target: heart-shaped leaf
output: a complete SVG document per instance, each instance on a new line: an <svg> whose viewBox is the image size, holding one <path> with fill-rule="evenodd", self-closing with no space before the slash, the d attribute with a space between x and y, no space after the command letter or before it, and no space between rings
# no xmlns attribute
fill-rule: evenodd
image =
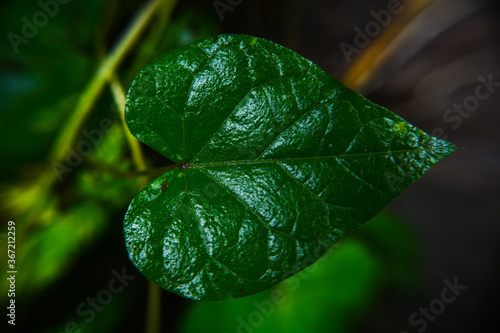
<svg viewBox="0 0 500 333"><path fill-rule="evenodd" d="M133 82L127 97L126 118L130 130L138 139L177 163L177 167L157 178L132 201L124 221L125 237L130 258L142 273L165 289L189 298L203 300L220 300L253 294L267 289L316 261L333 243L371 218L434 164L453 153L455 145L429 136L392 113L351 91L312 63L292 51L269 41L245 35L224 35L184 46L171 52L145 68Z"/></svg>

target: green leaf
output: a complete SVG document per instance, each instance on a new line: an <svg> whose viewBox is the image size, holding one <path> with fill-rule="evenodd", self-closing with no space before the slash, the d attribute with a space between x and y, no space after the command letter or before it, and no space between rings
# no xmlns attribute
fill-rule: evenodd
<svg viewBox="0 0 500 333"><path fill-rule="evenodd" d="M133 82L127 96L126 119L130 130L138 139L177 163L177 167L157 178L132 201L124 221L125 237L130 258L142 273L165 289L193 299L216 300L249 295L268 289L316 261L336 241L374 216L434 164L453 153L455 145L429 136L384 108L374 104L347 88L309 61L292 51L269 41L245 35L224 35L179 47L145 68Z"/></svg>

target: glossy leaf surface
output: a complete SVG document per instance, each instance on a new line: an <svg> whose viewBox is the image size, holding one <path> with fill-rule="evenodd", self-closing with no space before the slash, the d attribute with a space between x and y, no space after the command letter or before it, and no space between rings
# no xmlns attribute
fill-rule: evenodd
<svg viewBox="0 0 500 333"><path fill-rule="evenodd" d="M142 273L165 289L193 299L216 300L253 294L267 289L313 263L337 240L370 219L433 165L453 152L455 145L429 136L389 111L369 101L347 88L309 61L292 51L269 41L245 35L224 35L180 47L146 67L133 82L127 97L126 119L130 130L138 139L177 163L177 167L157 178L133 200L125 217L125 237L130 258Z"/></svg>

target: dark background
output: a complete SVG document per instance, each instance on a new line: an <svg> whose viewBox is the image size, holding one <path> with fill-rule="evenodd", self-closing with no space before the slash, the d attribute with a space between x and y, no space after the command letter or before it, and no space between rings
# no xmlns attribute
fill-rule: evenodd
<svg viewBox="0 0 500 333"><path fill-rule="evenodd" d="M500 147L499 114L500 91L495 91L455 129L442 118L447 109L473 95L480 76L500 82L500 9L493 1L444 0L432 2L420 13L412 13L413 4L404 3L405 11L392 17L392 22L360 52L388 53L383 62L366 64L365 70L374 70L373 75L360 84L346 79L360 57L355 55L349 64L339 47L342 41L354 46L355 26L363 29L373 18L369 11L386 9L388 1L243 1L225 14L222 23L211 1L182 1L177 5L159 48L149 50L143 58L146 63L177 45L219 33L244 33L269 39L290 48L319 65L324 70L377 103L386 107L430 134L440 127L447 139L462 147L451 157L440 163L387 207L388 211L399 217L415 237L419 250L415 259L415 282L406 292L386 287L378 296L376 304L353 324L350 332L416 332L408 323L409 315L439 296L444 286L443 280L457 278L460 283L468 286L467 290L427 327L427 332L493 332L498 314L500 259L499 191ZM33 179L53 141L59 125L63 123L72 108L60 107L63 100L81 92L100 62L98 40L108 49L112 47L141 5L140 1L105 2L75 0L60 8L60 12L26 45L21 45L19 54L14 54L6 36L1 41L0 121L3 204L8 200L8 189ZM129 193L104 211L101 224L71 252L51 278L18 297L18 332L59 332L67 320L75 320L74 309L90 295L94 295L110 281L112 269L124 268L136 277L118 298L117 310L102 320L97 319L92 331L107 332L134 332L143 330L146 310L147 282L129 262L123 243L121 222L128 203L135 193ZM191 302L169 293L162 292L162 324L165 332L178 331ZM35 1L11 2L1 4L1 36L20 30L21 18L39 10ZM73 175L53 190L61 202L73 202L79 197L70 187L79 181ZM138 63L129 55L119 69L124 86L128 86ZM24 223L25 216L5 206L2 210L2 233L8 220ZM22 234L18 232L19 252L39 230L31 224ZM19 273L27 284L39 274L27 258L25 269ZM96 107L109 109L112 99L106 89ZM378 52L370 49L382 36L389 36ZM146 152L153 165L163 163L153 152ZM45 243L43 250L56 247ZM52 255L55 261L59 253L55 251ZM390 38L392 32L400 39ZM38 130L46 123L48 129Z"/></svg>

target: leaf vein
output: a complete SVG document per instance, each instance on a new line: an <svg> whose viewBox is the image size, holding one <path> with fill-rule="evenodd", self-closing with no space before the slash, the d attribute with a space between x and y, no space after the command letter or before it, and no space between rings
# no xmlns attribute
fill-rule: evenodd
<svg viewBox="0 0 500 333"><path fill-rule="evenodd" d="M227 123L230 117L238 110L240 106L252 92L254 92L258 89L268 85L273 82L279 80L288 78L288 79L302 75L300 74L296 74L298 75L284 76L280 76L265 82L257 86L252 87L241 99L232 110L228 115L222 122L218 129L215 131L211 137L199 152L193 157L192 161L196 160L196 159L206 148L210 144L214 138Z"/></svg>
<svg viewBox="0 0 500 333"><path fill-rule="evenodd" d="M299 239L278 229L273 228L266 223L251 207L232 191L223 184L217 180L209 173L202 169L198 169L204 173L223 189L232 196L243 206L257 218L264 226L266 228L269 230L280 233L295 240L299 240L300 241Z"/></svg>

